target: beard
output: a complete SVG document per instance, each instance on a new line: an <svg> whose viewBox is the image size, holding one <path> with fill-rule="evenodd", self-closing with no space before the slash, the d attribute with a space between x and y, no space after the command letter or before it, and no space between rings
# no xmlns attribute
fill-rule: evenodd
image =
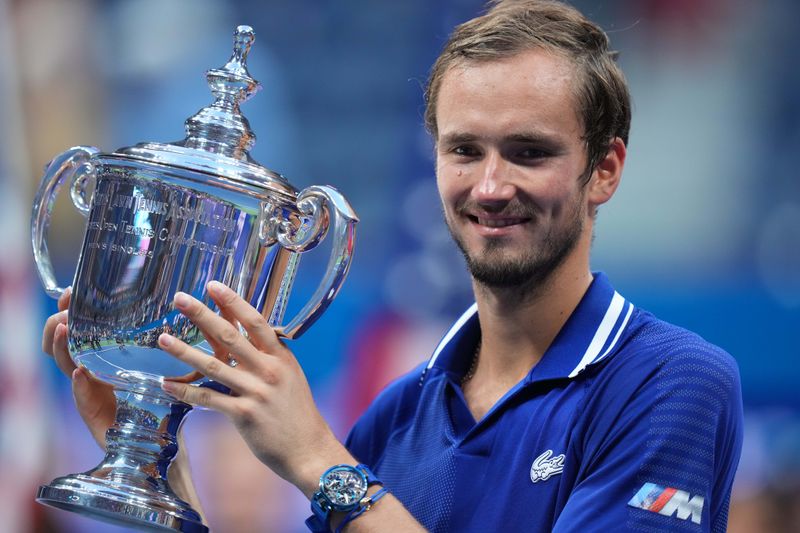
<svg viewBox="0 0 800 533"><path fill-rule="evenodd" d="M517 288L526 293L544 284L569 255L575 247L583 231L584 223L579 202L575 202L573 208L561 226L551 226L540 242L516 253L503 238L488 239L482 249L470 252L461 236L455 231L452 224L445 218L450 233L463 255L471 275L475 281L487 287L502 289ZM529 223L535 223L536 218L534 214Z"/></svg>

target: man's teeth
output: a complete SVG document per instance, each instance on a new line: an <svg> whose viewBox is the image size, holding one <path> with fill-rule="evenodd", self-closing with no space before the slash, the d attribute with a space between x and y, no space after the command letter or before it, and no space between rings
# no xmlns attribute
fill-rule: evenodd
<svg viewBox="0 0 800 533"><path fill-rule="evenodd" d="M477 217L477 220L480 225L488 227L497 228L509 226L521 223L524 220L520 218L500 219L486 219Z"/></svg>

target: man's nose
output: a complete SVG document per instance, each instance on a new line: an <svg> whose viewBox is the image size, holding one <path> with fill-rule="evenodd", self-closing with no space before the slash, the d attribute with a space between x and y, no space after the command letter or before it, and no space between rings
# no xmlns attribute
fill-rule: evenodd
<svg viewBox="0 0 800 533"><path fill-rule="evenodd" d="M516 192L516 188L512 183L510 179L511 165L498 153L494 151L490 151L486 155L481 163L479 171L479 180L473 188L473 196L475 200L483 204L502 203L510 201Z"/></svg>

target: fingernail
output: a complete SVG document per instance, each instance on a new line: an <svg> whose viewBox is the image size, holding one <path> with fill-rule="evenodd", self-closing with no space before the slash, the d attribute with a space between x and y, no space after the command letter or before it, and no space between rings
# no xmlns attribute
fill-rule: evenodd
<svg viewBox="0 0 800 533"><path fill-rule="evenodd" d="M213 294L219 295L224 293L226 289L226 286L218 281L212 281L207 284L207 289Z"/></svg>
<svg viewBox="0 0 800 533"><path fill-rule="evenodd" d="M165 333L162 333L159 337L158 341L162 346L167 347L171 346L174 342L175 338L170 335Z"/></svg>
<svg viewBox="0 0 800 533"><path fill-rule="evenodd" d="M176 392L178 385L175 383L170 381L164 380L161 385L162 389L163 390L171 394L175 392Z"/></svg>
<svg viewBox="0 0 800 533"><path fill-rule="evenodd" d="M86 381L86 377L80 368L76 368L73 372L72 375L72 379L74 383L81 384Z"/></svg>
<svg viewBox="0 0 800 533"><path fill-rule="evenodd" d="M71 295L72 291L72 286L69 286L64 289L64 295Z"/></svg>
<svg viewBox="0 0 800 533"><path fill-rule="evenodd" d="M58 325L57 323L54 333L54 335L58 336L62 336L66 335L67 327L64 323L59 323Z"/></svg>
<svg viewBox="0 0 800 533"><path fill-rule="evenodd" d="M191 300L190 296L188 294L181 292L177 292L174 297L175 304L179 307L186 307L190 304Z"/></svg>

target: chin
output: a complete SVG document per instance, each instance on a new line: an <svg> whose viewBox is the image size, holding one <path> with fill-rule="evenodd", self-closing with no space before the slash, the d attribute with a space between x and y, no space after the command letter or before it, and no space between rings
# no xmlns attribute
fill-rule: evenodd
<svg viewBox="0 0 800 533"><path fill-rule="evenodd" d="M465 247L463 241L456 238L456 242L465 258L470 273L475 281L487 287L500 289L517 288L521 291L527 292L546 283L570 255L574 249L578 238L569 238L553 242L535 243L529 242L522 245L512 243L507 240L495 240L489 241L481 246Z"/></svg>

